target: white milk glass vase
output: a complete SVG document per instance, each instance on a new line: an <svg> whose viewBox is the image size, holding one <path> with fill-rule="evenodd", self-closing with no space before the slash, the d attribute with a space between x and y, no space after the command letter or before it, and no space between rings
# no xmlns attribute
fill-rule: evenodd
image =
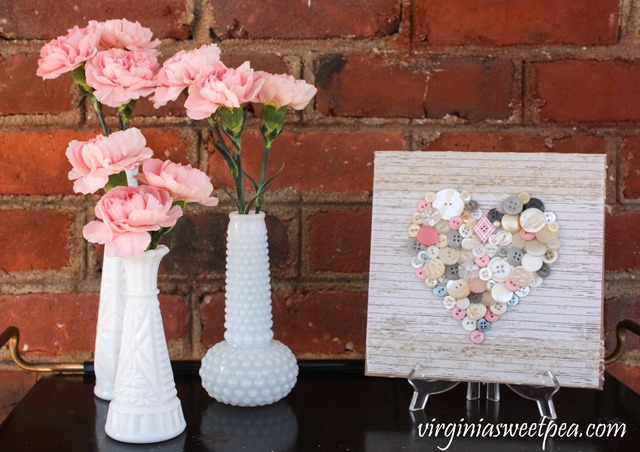
<svg viewBox="0 0 640 452"><path fill-rule="evenodd" d="M160 261L170 251L166 246L160 245L154 250L149 250L139 254L122 258L126 275L125 308L122 335L122 341L116 377L113 399L109 405L105 429L107 435L116 440L131 443L149 443L167 440L177 436L185 429L186 424L176 389L166 342L158 298L157 278Z"/></svg>
<svg viewBox="0 0 640 452"><path fill-rule="evenodd" d="M109 257L104 253L103 258L101 284L100 288L99 305L94 353L94 370L96 383L94 389L94 393L98 398L109 401L113 398L113 391L121 343L122 326L125 304L125 277L124 268L120 257ZM138 168L126 172L129 186L138 186L135 177Z"/></svg>
<svg viewBox="0 0 640 452"><path fill-rule="evenodd" d="M267 234L264 212L241 215L234 211L230 216L227 237L225 329L224 340L210 348L202 360L200 374L203 386L211 397L223 403L239 406L259 406L274 403L287 395L296 383L298 372L296 358L287 346L273 339L271 294Z"/></svg>

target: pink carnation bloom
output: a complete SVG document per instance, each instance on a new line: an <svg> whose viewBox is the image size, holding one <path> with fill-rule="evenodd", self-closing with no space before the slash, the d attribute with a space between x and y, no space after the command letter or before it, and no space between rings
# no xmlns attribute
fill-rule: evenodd
<svg viewBox="0 0 640 452"><path fill-rule="evenodd" d="M137 176L138 180L143 183L154 187L164 189L168 191L174 199L189 202L196 202L206 206L215 206L219 203L217 198L210 196L213 190L213 186L210 180L205 173L188 165L184 166L178 163L156 159L145 160L142 166L142 173Z"/></svg>
<svg viewBox="0 0 640 452"><path fill-rule="evenodd" d="M228 88L230 90L236 95L240 103L255 102L258 100L257 96L264 81L262 77L257 77L253 70L250 67L250 63L247 61L236 69L230 69L224 73L222 80Z"/></svg>
<svg viewBox="0 0 640 452"><path fill-rule="evenodd" d="M117 48L129 50L138 50L150 53L155 56L159 53L155 49L160 43L159 39L152 40L152 31L148 28L144 27L138 22L132 22L126 19L114 19L102 22L90 21L88 26L97 29L101 37L100 39L99 50L107 50L113 48Z"/></svg>
<svg viewBox="0 0 640 452"><path fill-rule="evenodd" d="M75 180L74 187L74 192L86 194L93 193L105 186L110 175L117 174L122 171L132 169L143 161L153 157L153 151L146 146L146 140L140 131L136 128L131 128L124 131L115 132L107 137L100 135L86 142L74 140L70 142L65 154L73 167L68 176L70 180Z"/></svg>
<svg viewBox="0 0 640 452"><path fill-rule="evenodd" d="M220 50L216 44L206 45L194 50L184 51L180 51L164 62L164 63L158 74L157 79L159 85L155 92L154 99L154 107L158 108L166 104L170 101L174 101L179 97L180 93L192 83L200 70L208 66L212 66L219 64L220 56Z"/></svg>
<svg viewBox="0 0 640 452"><path fill-rule="evenodd" d="M293 76L286 74L271 74L263 72L260 77L263 81L259 96L259 101L264 104L272 104L278 107L289 106L296 110L303 110L316 93L317 89L312 85L303 80L296 80Z"/></svg>
<svg viewBox="0 0 640 452"><path fill-rule="evenodd" d="M213 67L206 68L200 72L194 81L189 87L188 92L188 97L184 105L187 111L187 116L194 120L207 118L217 111L219 107L237 108L241 105L237 95L227 86L223 80L224 75L228 70L223 64L218 64Z"/></svg>
<svg viewBox="0 0 640 452"><path fill-rule="evenodd" d="M112 49L105 51L98 52L95 57L87 62L85 67L87 84L95 90L93 94L101 103L113 107L117 107L150 94L156 89L156 76L159 66L155 56L141 51L128 51L121 49Z"/></svg>
<svg viewBox="0 0 640 452"><path fill-rule="evenodd" d="M68 34L52 40L43 46L40 52L40 57L38 61L38 68L36 74L44 79L54 79L64 73L72 71L94 56L97 52L97 48L100 36L96 30L89 27L80 29L77 26L68 30Z"/></svg>
<svg viewBox="0 0 640 452"><path fill-rule="evenodd" d="M146 250L152 240L149 231L156 231L164 227L173 227L178 219L184 214L179 206L172 206L173 200L167 191L148 186L138 187L116 187L112 189L102 197L95 207L95 216L102 221L92 221L83 227L83 236L90 242L104 244L106 255L123 257L137 254Z"/></svg>

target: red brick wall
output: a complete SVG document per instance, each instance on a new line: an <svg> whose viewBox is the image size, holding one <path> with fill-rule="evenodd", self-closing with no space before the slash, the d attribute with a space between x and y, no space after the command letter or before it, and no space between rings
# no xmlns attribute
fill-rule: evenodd
<svg viewBox="0 0 640 452"><path fill-rule="evenodd" d="M637 316L640 262L640 0L247 0L236 2L221 0L125 0L81 2L66 0L2 0L0 12L0 329L11 323L21 328L26 352L63 359L92 359L102 249L84 242L80 228L91 219L95 198L73 195L64 151L69 140L93 137L99 128L95 115L85 106L75 109L79 97L68 76L45 83L35 75L38 50L48 40L91 19L126 18L139 21L161 38L163 55L217 41L229 66L250 59L256 69L290 73L318 85L316 101L304 111L289 115L285 134L274 143L272 165L287 164L267 199L274 295L275 333L301 357L362 357L364 352L373 150L381 149L607 153L609 162L606 228L606 324L609 338L618 319ZM225 213L232 209L228 202L216 209L194 209L182 220L167 242L172 250L161 268L162 306L173 359L197 359L223 335ZM210 173L222 165L207 141L205 125L187 121L179 104L156 111L143 101L134 113L133 124L142 129L157 155L191 163ZM247 154L260 143L253 131L246 136Z"/></svg>

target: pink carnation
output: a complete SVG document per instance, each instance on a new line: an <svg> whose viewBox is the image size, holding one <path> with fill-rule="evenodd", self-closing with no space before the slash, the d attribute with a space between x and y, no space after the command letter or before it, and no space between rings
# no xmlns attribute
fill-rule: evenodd
<svg viewBox="0 0 640 452"><path fill-rule="evenodd" d="M89 27L80 29L76 26L68 31L67 35L56 38L44 45L40 52L40 57L38 61L38 68L36 74L44 79L54 79L64 73L72 71L94 56L97 52L97 48L100 37L99 33L94 29Z"/></svg>
<svg viewBox="0 0 640 452"><path fill-rule="evenodd" d="M215 206L219 203L217 198L210 196L213 190L213 186L210 180L205 173L188 165L184 166L180 164L169 161L164 161L157 159L151 159L145 161L142 166L142 174L137 175L137 179L141 182L151 186L167 190L174 199L189 202L196 202L206 206Z"/></svg>
<svg viewBox="0 0 640 452"><path fill-rule="evenodd" d="M167 191L148 186L138 187L115 187L102 197L95 207L95 216L102 221L92 221L83 227L83 235L88 241L105 245L105 252L107 256L128 256L137 254L146 250L152 240L149 231L155 231L165 227L173 227L178 219L183 213L179 206L172 206L173 200Z"/></svg>
<svg viewBox="0 0 640 452"><path fill-rule="evenodd" d="M146 140L140 131L136 128L131 128L124 131L115 132L107 137L100 135L86 142L74 140L70 142L66 151L66 155L72 166L69 176L69 180L75 180L74 187L74 192L86 194L93 193L105 186L110 175L117 174L125 170L130 170L143 161L152 157L153 151L146 146Z"/></svg>
<svg viewBox="0 0 640 452"><path fill-rule="evenodd" d="M152 40L152 31L148 28L144 27L138 22L132 22L126 19L115 19L102 22L90 21L88 26L97 29L101 37L99 47L100 50L107 50L112 48L116 48L130 50L138 50L157 55L158 53L155 49L160 43L159 39Z"/></svg>
<svg viewBox="0 0 640 452"><path fill-rule="evenodd" d="M219 64L214 67L201 71L194 81L189 87L188 92L188 97L185 103L185 107L187 111L187 116L193 119L203 119L207 118L217 111L219 107L237 108L241 105L237 95L224 83L223 79L224 75L228 70L224 65Z"/></svg>
<svg viewBox="0 0 640 452"><path fill-rule="evenodd" d="M303 80L296 80L293 76L286 74L271 74L262 72L260 77L264 80L258 97L260 102L264 104L272 104L278 107L289 106L296 110L303 110L316 93L317 89L312 85Z"/></svg>
<svg viewBox="0 0 640 452"><path fill-rule="evenodd" d="M159 87L155 90L154 101L154 107L158 108L166 104L170 101L174 101L179 97L180 93L192 83L200 70L208 66L212 66L219 64L220 56L220 50L216 44L206 45L194 50L184 51L180 51L172 57L165 61L157 76Z"/></svg>
<svg viewBox="0 0 640 452"><path fill-rule="evenodd" d="M105 51L98 52L95 57L87 62L85 67L87 84L95 90L93 94L101 103L113 107L117 107L150 94L156 89L156 76L159 66L155 56L141 51L128 51L121 49L112 49Z"/></svg>
<svg viewBox="0 0 640 452"><path fill-rule="evenodd" d="M228 89L232 91L237 96L239 103L253 102L258 100L257 96L260 90L264 80L260 77L255 77L253 69L250 68L250 63L247 61L236 69L230 69L224 73L222 79Z"/></svg>

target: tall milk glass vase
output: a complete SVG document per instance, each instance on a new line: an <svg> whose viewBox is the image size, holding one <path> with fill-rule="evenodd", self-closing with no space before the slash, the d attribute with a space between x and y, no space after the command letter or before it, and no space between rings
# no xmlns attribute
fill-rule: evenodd
<svg viewBox="0 0 640 452"><path fill-rule="evenodd" d="M274 403L287 395L296 383L298 372L296 358L287 346L273 339L271 294L267 234L264 213L240 214L234 211L230 216L227 237L225 339L209 349L202 361L200 372L203 386L211 397L223 403L239 406L259 406Z"/></svg>
<svg viewBox="0 0 640 452"><path fill-rule="evenodd" d="M155 249L122 258L126 276L125 307L122 337L122 341L116 377L113 399L109 405L105 429L110 438L129 443L149 443L167 440L175 437L184 431L186 424L176 389L163 327L158 297L157 278L160 261L170 251L166 246L160 245Z"/></svg>

